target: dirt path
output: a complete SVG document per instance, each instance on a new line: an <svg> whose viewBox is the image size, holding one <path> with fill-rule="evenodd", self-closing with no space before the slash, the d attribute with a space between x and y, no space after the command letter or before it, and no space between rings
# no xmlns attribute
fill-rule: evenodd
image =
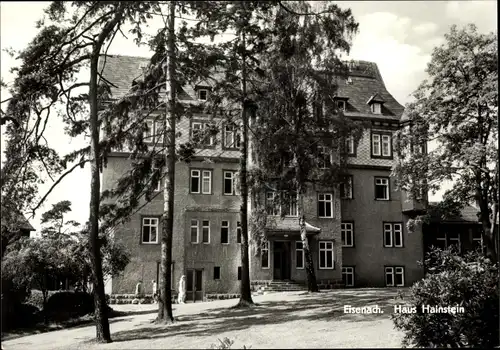
<svg viewBox="0 0 500 350"><path fill-rule="evenodd" d="M248 310L231 309L237 300L230 300L180 305L174 305L174 314L178 322L169 326L158 326L151 323L156 311L155 305L116 305L114 309L130 312L127 316L112 319L110 324L113 342L109 344L97 344L92 341L95 336L95 326L87 326L27 336L5 341L2 345L2 350L20 349L141 349L208 348L219 339L227 337L235 342L232 348L241 348L245 345L254 348L323 348L366 347L401 347L402 333L395 330L389 317L393 309L393 305L399 303L394 298L398 292L393 289L358 289L348 290L325 291L319 294L305 294L301 292L275 293L253 297L258 306ZM371 306L377 304L385 314L344 314L344 305L350 305L354 307Z"/></svg>

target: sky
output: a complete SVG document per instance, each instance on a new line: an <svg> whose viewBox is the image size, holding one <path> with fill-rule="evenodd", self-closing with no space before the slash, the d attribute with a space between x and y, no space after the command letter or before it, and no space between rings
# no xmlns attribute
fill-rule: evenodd
<svg viewBox="0 0 500 350"><path fill-rule="evenodd" d="M354 38L350 54L347 58L377 62L388 91L403 105L410 101L410 95L426 77L425 69L430 59L433 48L444 43L444 34L448 32L452 24L463 26L469 23L475 23L481 33L497 32L497 1L346 1L336 2L341 8L350 8L359 25L359 32ZM2 49L0 60L1 76L6 83L13 81L13 75L8 71L18 64L2 50L6 48L23 49L36 34L35 22L42 17L47 2L10 2L0 2L0 45ZM87 165L84 169L80 168L63 180L53 193L48 197L48 201L30 221L35 228L39 229L40 215L58 201L69 200L73 203L73 214L67 218L83 222L88 219L90 183L90 171ZM47 134L50 144L63 154L79 148L87 142L83 139L72 139L66 136L61 125L52 122ZM134 44L129 34L127 39L118 35L107 53L149 57L148 49ZM443 192L450 184L444 184L442 191L430 196L430 200L439 200ZM149 32L153 33L161 23L154 21L150 26ZM50 187L50 183L40 187L41 196ZM9 95L2 89L1 101Z"/></svg>

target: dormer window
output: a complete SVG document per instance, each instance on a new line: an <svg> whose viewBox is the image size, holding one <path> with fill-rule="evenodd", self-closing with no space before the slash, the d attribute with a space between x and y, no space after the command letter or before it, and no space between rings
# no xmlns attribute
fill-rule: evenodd
<svg viewBox="0 0 500 350"><path fill-rule="evenodd" d="M371 104L371 112L374 114L381 114L381 103L376 102Z"/></svg>
<svg viewBox="0 0 500 350"><path fill-rule="evenodd" d="M207 101L208 97L208 89L199 89L197 90L198 96L198 100L205 101Z"/></svg>
<svg viewBox="0 0 500 350"><path fill-rule="evenodd" d="M370 98L367 102L367 103L370 107L371 113L376 114L382 114L382 104L385 102L377 93L370 97Z"/></svg>
<svg viewBox="0 0 500 350"><path fill-rule="evenodd" d="M336 108L340 111L345 111L346 109L346 101L342 100L337 100L336 103Z"/></svg>

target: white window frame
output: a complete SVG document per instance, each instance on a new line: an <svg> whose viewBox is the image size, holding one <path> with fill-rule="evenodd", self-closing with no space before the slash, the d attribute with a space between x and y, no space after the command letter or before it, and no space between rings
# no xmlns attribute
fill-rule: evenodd
<svg viewBox="0 0 500 350"><path fill-rule="evenodd" d="M371 112L374 114L381 114L381 103L377 102L373 102L371 105Z"/></svg>
<svg viewBox="0 0 500 350"><path fill-rule="evenodd" d="M371 151L371 155L374 156L381 156L382 154L381 134L373 133L371 135L372 148Z"/></svg>
<svg viewBox="0 0 500 350"><path fill-rule="evenodd" d="M476 242L480 242L478 247L481 249L482 252L484 250L484 246L483 237L480 231L473 231L472 234L472 241L474 245L477 245L478 243ZM479 234L479 238L474 237L474 233L475 233Z"/></svg>
<svg viewBox="0 0 500 350"><path fill-rule="evenodd" d="M160 177L158 181L154 190L156 192L160 192L162 189L162 180L160 175ZM156 161L153 160L152 167L153 171L159 170L161 168L156 165ZM160 174L161 175L161 171Z"/></svg>
<svg viewBox="0 0 500 350"><path fill-rule="evenodd" d="M392 153L391 146L392 142L391 141L391 136L382 134L381 137L381 153L383 157L391 157ZM387 147L385 150L385 146Z"/></svg>
<svg viewBox="0 0 500 350"><path fill-rule="evenodd" d="M404 287L405 284L404 267L398 266L386 266L385 269L385 283L386 287L395 287L393 286L400 287ZM402 277L402 282L401 284L397 284L395 278L396 280L396 275L401 275ZM387 275L391 275L392 277L392 282L391 284L387 283Z"/></svg>
<svg viewBox="0 0 500 350"><path fill-rule="evenodd" d="M191 140L194 140L195 135L195 131L199 131L200 133L204 133L206 128L211 124L199 121L196 121L191 123ZM209 134L208 142L203 142L207 140L201 139L199 140L200 144L199 143L200 148L205 147L210 147L214 146L214 136ZM205 135L205 137L208 136L208 135ZM197 128L194 127L197 126Z"/></svg>
<svg viewBox="0 0 500 350"><path fill-rule="evenodd" d="M340 187L340 191L341 199L353 199L353 176L349 174L347 182L342 183ZM348 194L347 196L344 195L346 191L346 186L348 186L347 188L349 189Z"/></svg>
<svg viewBox="0 0 500 350"><path fill-rule="evenodd" d="M223 171L223 195L237 195L239 194L237 190L236 182L236 178L237 172L235 171L231 171L225 170L227 171ZM231 182L231 192L229 193L226 192L226 180L232 181Z"/></svg>
<svg viewBox="0 0 500 350"><path fill-rule="evenodd" d="M354 287L355 283L355 276L354 267L350 266L344 266L346 267L342 267L342 274L343 278L345 275L345 286L348 287ZM348 283L348 279L347 277L348 275L352 276L352 283L350 284Z"/></svg>
<svg viewBox="0 0 500 350"><path fill-rule="evenodd" d="M345 138L345 145L346 153L349 155L354 155L355 153L355 151L354 138L351 136Z"/></svg>
<svg viewBox="0 0 500 350"><path fill-rule="evenodd" d="M448 246L450 246L454 244L451 242L457 242L458 253L459 252L461 252L461 243L460 234L461 233L457 232L457 237L450 237L452 236L447 233L449 232L446 232L447 242L447 244L449 240L449 242Z"/></svg>
<svg viewBox="0 0 500 350"><path fill-rule="evenodd" d="M190 172L190 179L189 183L190 189L190 193L199 194L201 193L202 184L201 181L201 170L197 169L191 169ZM192 180L193 178L197 178L198 180L198 189L197 191L193 191L192 184ZM198 173L197 174L197 175L194 174Z"/></svg>
<svg viewBox="0 0 500 350"><path fill-rule="evenodd" d="M305 269L305 251L303 247L303 242L301 241L297 241L295 242L296 258L295 265L296 269ZM302 266L299 266L297 257L300 253L302 256Z"/></svg>
<svg viewBox="0 0 500 350"><path fill-rule="evenodd" d="M158 218L150 217L143 217L142 219L141 234L141 243L144 244L157 244L158 242L159 230L159 220ZM150 241L144 241L144 230L145 226L150 228L149 237ZM151 241L151 228L155 228L156 232L156 237L155 241ZM146 224L146 220L150 220L148 224Z"/></svg>
<svg viewBox="0 0 500 350"><path fill-rule="evenodd" d="M143 139L145 143L153 143L154 141L154 121L151 119L146 119L145 122L147 126L147 131L145 131L143 135Z"/></svg>
<svg viewBox="0 0 500 350"><path fill-rule="evenodd" d="M261 250L261 265L262 269L269 269L270 267L270 256L269 241L266 241L263 248ZM267 266L263 266L262 261L262 256L265 254L267 254Z"/></svg>
<svg viewBox="0 0 500 350"><path fill-rule="evenodd" d="M235 124L225 124L224 128L223 143L224 148L230 148L239 149L241 146L241 139L240 134ZM228 135L230 135L231 142L227 142L228 140Z"/></svg>
<svg viewBox="0 0 500 350"><path fill-rule="evenodd" d="M210 224L210 220L204 220L200 221L202 222L202 243L205 244L210 244L211 240ZM208 242L205 242L204 239L204 230L207 229L208 233ZM205 223L208 223L206 226Z"/></svg>
<svg viewBox="0 0 500 350"><path fill-rule="evenodd" d="M199 244L200 233L199 226L199 220L195 219L191 219L190 226L190 242L193 244ZM192 240L192 236L193 228L196 228L196 242L193 242Z"/></svg>
<svg viewBox="0 0 500 350"><path fill-rule="evenodd" d="M404 239L403 227L402 223L396 222L397 223L385 222L383 224L383 229L384 233L383 240L384 247L391 248L403 248L404 246L404 242L403 237ZM399 235L400 243L401 244L396 244L396 235ZM390 243L386 245L386 237L390 237Z"/></svg>
<svg viewBox="0 0 500 350"><path fill-rule="evenodd" d="M241 244L241 229L242 231L241 226L241 222L238 221L236 227L236 231L237 243L240 244ZM239 240L238 238L239 236Z"/></svg>
<svg viewBox="0 0 500 350"><path fill-rule="evenodd" d="M334 216L334 211L333 204L334 206L333 198L333 194L331 193L318 193L318 218L333 218ZM320 205L324 205L325 207L325 216L320 216ZM328 216L326 212L326 203L330 203L330 215ZM328 201L327 198L326 200L327 196L331 197Z"/></svg>
<svg viewBox="0 0 500 350"><path fill-rule="evenodd" d="M202 101L206 101L208 100L209 90L207 89L198 89L197 92L197 96L198 100ZM206 94L204 99L202 98L201 97L201 92L204 91L205 93Z"/></svg>
<svg viewBox="0 0 500 350"><path fill-rule="evenodd" d="M341 225L341 233L342 247L354 247L354 224L351 222L342 222ZM347 240L348 235L350 238L350 244L347 243L348 239Z"/></svg>
<svg viewBox="0 0 500 350"><path fill-rule="evenodd" d="M210 170L202 170L201 173L201 186L202 194L211 194L212 182L212 171ZM208 183L207 185L206 181L207 179Z"/></svg>
<svg viewBox="0 0 500 350"><path fill-rule="evenodd" d="M164 136L162 133L161 129L160 132L157 130L161 128L162 121L160 120L155 120L154 123L154 130L155 142L159 144L163 144Z"/></svg>
<svg viewBox="0 0 500 350"><path fill-rule="evenodd" d="M266 194L266 211L267 215L272 216L280 216L280 211L279 213L280 208L275 204L275 201L276 193L272 191L267 191ZM270 213L268 212L269 208L272 208Z"/></svg>
<svg viewBox="0 0 500 350"><path fill-rule="evenodd" d="M335 261L334 246L332 241L319 241L319 255L318 253L319 264L318 262L319 269L326 270L331 270L335 269ZM328 252L331 252L331 267L328 266L328 262L327 255ZM321 266L321 256L322 254L326 255L324 260L326 264L325 266Z"/></svg>
<svg viewBox="0 0 500 350"><path fill-rule="evenodd" d="M448 245L447 242L447 236L446 232L438 231L440 232L437 232L435 240L437 241L444 242L443 247L444 245L444 250L446 250Z"/></svg>
<svg viewBox="0 0 500 350"><path fill-rule="evenodd" d="M375 188L374 186L375 194L375 200L382 201L389 201L390 199L390 183L389 178L385 177L375 177ZM376 190L377 186L385 186L386 190L385 189L386 198L377 198L377 192Z"/></svg>
<svg viewBox="0 0 500 350"><path fill-rule="evenodd" d="M222 220L221 223L221 244L226 245L230 244L230 225L228 220ZM222 234L223 229L226 229L227 231L227 242L223 242L222 239L223 235Z"/></svg>
<svg viewBox="0 0 500 350"><path fill-rule="evenodd" d="M298 194L297 194L294 202L292 196L288 195L287 199L288 203L288 209L285 215L287 217L297 217L298 215ZM295 210L291 210L294 208L295 208ZM280 209L283 210L283 208Z"/></svg>
<svg viewBox="0 0 500 350"><path fill-rule="evenodd" d="M328 169L330 168L333 163L333 158L331 150L324 146L320 146L319 149L319 157L318 168L321 169ZM330 166L327 166L326 158L327 159L329 160Z"/></svg>

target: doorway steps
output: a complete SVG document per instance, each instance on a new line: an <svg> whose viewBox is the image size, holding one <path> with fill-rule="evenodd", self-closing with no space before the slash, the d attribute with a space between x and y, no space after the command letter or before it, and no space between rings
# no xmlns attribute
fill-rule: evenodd
<svg viewBox="0 0 500 350"><path fill-rule="evenodd" d="M289 280L275 280L271 281L265 281L268 283L256 284L254 285L253 292L254 295L260 295L267 294L273 292L280 292L303 291L307 291L307 287L305 284Z"/></svg>

